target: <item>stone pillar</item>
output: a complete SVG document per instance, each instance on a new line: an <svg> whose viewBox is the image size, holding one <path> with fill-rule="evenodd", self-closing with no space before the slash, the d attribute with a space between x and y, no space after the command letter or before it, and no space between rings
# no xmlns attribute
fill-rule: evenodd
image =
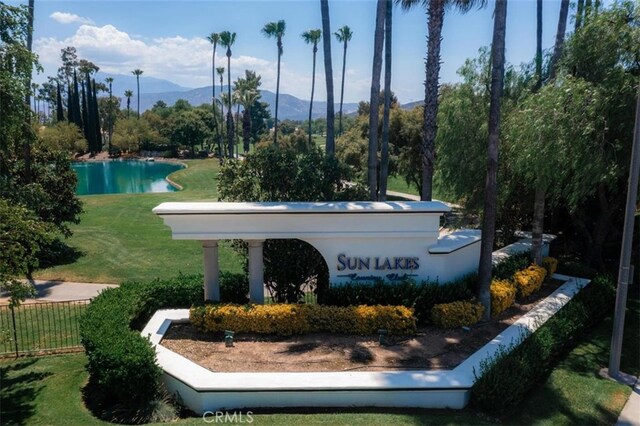
<svg viewBox="0 0 640 426"><path fill-rule="evenodd" d="M248 240L248 267L250 291L250 302L256 304L264 304L264 275L263 252L263 240Z"/></svg>
<svg viewBox="0 0 640 426"><path fill-rule="evenodd" d="M204 299L219 302L220 298L219 271L218 252L218 242L215 240L202 241L204 257Z"/></svg>

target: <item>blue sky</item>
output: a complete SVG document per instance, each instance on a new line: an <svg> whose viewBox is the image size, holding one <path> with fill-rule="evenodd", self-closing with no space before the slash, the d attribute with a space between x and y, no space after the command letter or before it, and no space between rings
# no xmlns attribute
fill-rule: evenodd
<svg viewBox="0 0 640 426"><path fill-rule="evenodd" d="M105 72L127 74L134 68L144 69L145 75L166 79L187 87L201 87L211 84L211 45L203 38L210 33L227 30L237 32L237 40L232 50L232 80L247 69L253 69L262 75L263 89L275 91L276 41L264 38L260 31L266 22L283 19L287 22L282 69L281 91L308 100L311 86L311 48L302 41L299 34L308 29L322 27L319 0L277 1L266 0L156 1L68 1L36 0L34 46L47 75L53 75L59 65L59 49L68 45L76 45L80 57L93 61ZM354 102L368 98L371 77L375 0L334 0L329 2L332 32L342 25L349 25L354 33L348 52L345 101ZM393 26L393 55L392 88L402 103L421 99L423 95L424 61L426 46L426 15L422 7L406 12L395 6ZM481 46L490 45L494 0L489 0L487 7L462 15L452 9L447 11L443 32L441 82L454 82L459 80L456 72L466 58L474 57ZM509 0L507 34L507 61L516 64L529 61L535 52L535 0ZM544 0L544 48L552 47L556 29L560 0ZM342 47L334 39L332 46L333 66L337 98L342 60ZM321 47L318 53L316 99L326 99ZM215 65L226 65L224 54L219 48ZM9 4L23 4L27 2L13 0Z"/></svg>

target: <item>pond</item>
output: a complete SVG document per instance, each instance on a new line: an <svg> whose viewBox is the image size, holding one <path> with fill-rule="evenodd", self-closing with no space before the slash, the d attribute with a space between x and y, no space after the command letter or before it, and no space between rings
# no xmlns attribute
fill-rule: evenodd
<svg viewBox="0 0 640 426"><path fill-rule="evenodd" d="M104 194L131 193L145 193L170 192L178 190L164 179L171 173L184 167L175 163L129 160L117 160L115 161L103 161L75 163L73 167L78 177L77 195Z"/></svg>

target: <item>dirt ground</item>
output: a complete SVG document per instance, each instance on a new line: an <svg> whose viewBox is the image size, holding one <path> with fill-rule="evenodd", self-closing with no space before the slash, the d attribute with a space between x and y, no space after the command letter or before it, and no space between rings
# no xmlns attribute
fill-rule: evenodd
<svg viewBox="0 0 640 426"><path fill-rule="evenodd" d="M188 324L172 325L160 344L212 371L221 372L273 372L376 371L400 369L407 370L416 369L445 370L452 369L514 322L557 288L560 282L544 283L539 292L504 312L490 322L477 324L467 329L444 330L430 326L421 328L413 336L389 336L385 345L380 345L377 335L364 336L321 333L287 337L269 335L243 334L234 336L234 347L225 347L223 333L203 332Z"/></svg>

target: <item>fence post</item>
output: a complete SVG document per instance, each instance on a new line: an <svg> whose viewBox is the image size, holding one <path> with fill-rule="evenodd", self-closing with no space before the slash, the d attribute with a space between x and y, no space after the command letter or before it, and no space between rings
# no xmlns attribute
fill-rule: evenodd
<svg viewBox="0 0 640 426"><path fill-rule="evenodd" d="M18 344L17 335L17 330L15 318L14 308L13 304L10 304L10 306L12 321L14 340L16 358L20 357L19 356Z"/></svg>

